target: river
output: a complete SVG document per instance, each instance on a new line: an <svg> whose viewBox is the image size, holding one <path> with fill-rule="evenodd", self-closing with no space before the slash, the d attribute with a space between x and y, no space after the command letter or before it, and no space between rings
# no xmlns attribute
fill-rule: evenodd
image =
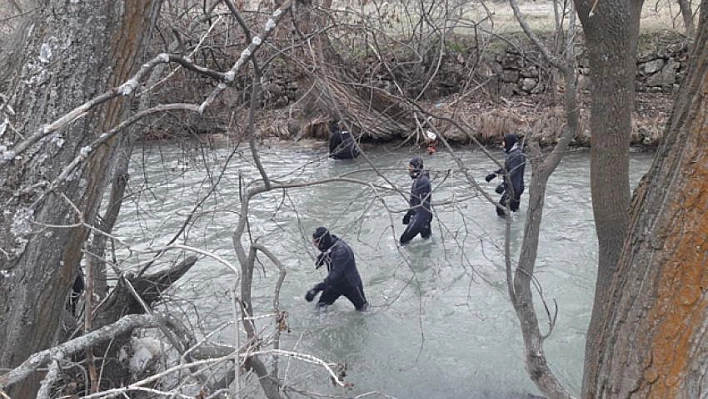
<svg viewBox="0 0 708 399"><path fill-rule="evenodd" d="M327 159L324 143L268 145L260 149L264 167L274 182L302 182L345 175L362 183L338 182L271 192L253 199L249 233L278 257L287 270L280 299L291 332L281 335L281 349L313 355L330 362L347 362L348 391L333 387L322 368L302 361L281 359L280 372L294 389L350 396L375 391L397 398L525 398L527 393L539 394L524 369L522 340L518 321L506 293L503 251L505 221L496 216L493 205L474 191L449 153L422 154L432 179L434 209L433 238L425 241L418 237L404 248L397 244L411 180L405 171L412 154L407 149L379 148L367 150L367 158L345 161ZM130 183L131 199L126 201L114 234L137 251L117 250L123 271L150 257L138 251L167 243L192 212L193 220L176 242L218 255L238 266L231 241L239 210L239 189L258 175L247 148L185 151L175 145L149 145L135 150ZM580 390L585 333L591 310L596 273L597 243L594 232L589 179L589 152L568 152L549 181L535 275L548 302L558 304L558 319L552 335L545 342L546 355L558 378L575 394ZM371 309L361 314L343 297L322 313L304 299L305 291L325 277L325 271L314 269L315 248L311 245L311 232L321 224L352 245ZM175 299L170 310L188 313L196 331L203 335L232 318L231 292L237 277L231 269L206 256L181 280L171 296ZM261 255L255 276L254 305L258 315L272 310L272 291L278 271ZM497 166L480 150L456 149L463 165L494 198L495 181L486 184L483 177ZM653 153L633 153L629 169L633 188L651 164ZM511 247L518 255L526 208L527 194L523 195L521 210L512 217ZM210 339L232 344L229 329ZM501 160L501 149L490 149L492 155ZM258 321L265 332L269 330L266 321ZM526 182L531 178L531 167L526 168ZM541 313L542 331L548 329Z"/></svg>

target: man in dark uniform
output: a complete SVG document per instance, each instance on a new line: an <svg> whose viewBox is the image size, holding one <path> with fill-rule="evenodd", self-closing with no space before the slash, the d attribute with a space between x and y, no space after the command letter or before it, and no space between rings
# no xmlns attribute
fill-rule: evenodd
<svg viewBox="0 0 708 399"><path fill-rule="evenodd" d="M367 309L368 303L365 297L361 278L355 264L354 254L349 245L335 235L330 233L325 227L318 227L313 234L313 243L321 251L316 262L316 269L326 264L328 271L328 276L321 282L308 291L305 297L308 302L312 301L319 291L323 291L317 304L319 308L332 304L343 294L355 307L359 312Z"/></svg>
<svg viewBox="0 0 708 399"><path fill-rule="evenodd" d="M403 245L411 241L416 235L420 234L422 238L426 239L431 236L431 228L432 214L430 205L431 197L431 185L428 174L423 168L423 159L419 156L415 156L410 161L408 167L409 176L413 179L409 201L409 209L403 218L403 224L407 225L405 230L400 238L400 243Z"/></svg>
<svg viewBox="0 0 708 399"><path fill-rule="evenodd" d="M520 203L520 197L524 190L524 173L526 161L526 157L523 153L519 144L517 135L513 134L506 134L503 139L505 158L504 167L486 176L485 179L488 183L499 174L503 174L504 181L498 185L495 191L502 196L496 208L497 214L502 217L506 215L506 207L508 201L509 209L513 212L518 211Z"/></svg>
<svg viewBox="0 0 708 399"><path fill-rule="evenodd" d="M351 159L357 157L359 154L359 149L351 133L347 131L341 131L337 122L332 122L330 125L329 156L335 159Z"/></svg>

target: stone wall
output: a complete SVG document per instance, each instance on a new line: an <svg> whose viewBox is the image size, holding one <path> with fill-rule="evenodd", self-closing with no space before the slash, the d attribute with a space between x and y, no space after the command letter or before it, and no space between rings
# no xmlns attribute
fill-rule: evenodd
<svg viewBox="0 0 708 399"><path fill-rule="evenodd" d="M480 61L472 59L471 55L448 49L432 83L427 85L424 98L432 99L452 94L464 87L469 87L470 68L474 68L474 75L478 83L482 83L488 94L507 98L517 95L529 95L545 93L553 84L551 70L539 52L530 45L525 46L509 45ZM651 43L642 45L637 60L637 91L671 93L677 88L685 73L689 47L680 37L672 38L651 38ZM357 71L362 83L399 94L396 89L402 87L406 93L417 97L427 80L426 71L434 68L424 63L410 62L392 69L396 75L396 84L386 69L366 64L368 60L361 60L359 65L352 65L353 70ZM297 85L290 80L293 75L285 66L268 71L264 88L264 105L268 108L279 108L297 101L300 94ZM582 44L575 47L578 55L578 87L582 90L589 89L589 64ZM375 59L370 62L375 65L379 60Z"/></svg>
<svg viewBox="0 0 708 399"><path fill-rule="evenodd" d="M504 104L506 100L526 101L524 97L537 97L545 93L557 93L557 88L562 82L553 82L552 68L545 63L540 53L531 45L507 44L497 45L496 50L487 49L480 51L474 42L466 43L461 39L453 45L448 46L440 63L434 51L427 56L399 54L388 68L382 67L377 56L366 59L350 59L347 63L358 84L363 87L372 86L398 96L401 89L407 97L443 104L450 95L465 91L465 98L473 102L486 96L491 103ZM638 93L674 94L686 72L689 45L680 37L654 37L643 39L638 52L636 85ZM265 111L288 112L287 123L300 117L306 102L300 101L308 88L298 85L297 75L288 62L276 59L264 73L261 105ZM241 76L235 85L226 90L204 116L192 117L182 123L193 133L225 133L232 128L223 122L233 120L233 110L246 106L250 100L250 76ZM637 119L633 142L645 145L654 145L659 142L664 118L649 114L649 119ZM589 89L589 64L582 44L576 47L578 63L578 87L583 91ZM474 110L476 121L469 121L481 135L496 131L484 120L517 120L512 116L498 117ZM548 126L534 130L547 131L548 144L552 144L560 128L549 122ZM585 125L575 142L579 145L589 144L589 133ZM463 142L469 138L451 128L451 140ZM278 136L300 135L297 128L287 127ZM166 126L156 125L156 130L171 130L175 124L169 120ZM552 110L547 110L550 114L549 120L554 121L563 115L554 115ZM536 99L527 102L539 105ZM486 54L483 59L477 58L480 54ZM316 109L310 116L319 114ZM520 108L513 111L520 114ZM435 77L430 81L431 73Z"/></svg>
<svg viewBox="0 0 708 399"><path fill-rule="evenodd" d="M494 60L484 73L490 80L489 86L497 89L497 94L506 97L517 95L526 95L543 93L551 83L550 69L546 66L537 52L532 51L521 53L517 48L510 48L495 56ZM688 53L688 45L684 42L674 42L670 43L658 43L652 48L647 48L640 51L637 60L637 73L636 88L638 92L657 92L672 93L677 89L686 72ZM590 74L589 62L580 48L580 55L578 63L578 87L582 90L589 89L590 79Z"/></svg>

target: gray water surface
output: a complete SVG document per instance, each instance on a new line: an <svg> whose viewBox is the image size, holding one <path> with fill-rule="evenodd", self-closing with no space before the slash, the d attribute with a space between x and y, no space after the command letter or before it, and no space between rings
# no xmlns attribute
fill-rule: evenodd
<svg viewBox="0 0 708 399"><path fill-rule="evenodd" d="M287 312L290 331L281 336L281 349L310 354L331 362L346 362L350 389L333 388L324 369L312 364L281 358L280 371L291 386L305 391L350 396L375 390L397 398L509 398L537 392L524 369L522 340L518 322L506 292L503 252L505 221L496 216L493 205L473 189L449 154L422 155L432 177L434 212L432 240L418 238L403 248L397 244L411 180L405 170L412 153L405 150L380 148L366 151L371 164L363 158L341 161L327 159L324 142L308 146L289 144L261 149L262 162L271 179L280 183L303 182L345 175L364 184L341 182L269 192L255 198L250 208L250 233L278 257L288 272L280 296L280 307ZM240 189L258 175L247 148L192 151L188 156L176 146L146 146L135 151L130 183L134 201L125 203L115 234L136 250L165 245L193 211L193 222L178 238L176 242L219 255L238 267L231 240L239 211ZM594 291L597 252L589 188L589 152L568 153L548 183L536 275L547 301L559 304L557 325L544 347L552 369L567 387L577 393L581 385L584 342ZM343 297L327 310L319 313L304 298L305 291L325 277L325 271L314 269L315 248L311 244L311 232L321 224L352 245L371 309L361 314ZM231 291L238 277L222 264L206 256L179 283L173 295L191 317L195 330L204 335L232 318ZM265 314L272 310L272 294L278 270L262 255L255 277L254 313ZM494 199L495 181L487 184L482 178L497 167L483 152L459 148L464 167ZM511 250L518 255L528 196L524 195L520 212L512 215ZM650 165L653 154L632 154L630 167L633 187ZM120 249L119 256L127 257L121 268L135 267L152 256ZM232 345L233 331L228 329L212 338ZM258 322L266 335L272 329L269 318ZM531 178L531 167L526 168L526 182ZM500 160L501 150L491 149Z"/></svg>

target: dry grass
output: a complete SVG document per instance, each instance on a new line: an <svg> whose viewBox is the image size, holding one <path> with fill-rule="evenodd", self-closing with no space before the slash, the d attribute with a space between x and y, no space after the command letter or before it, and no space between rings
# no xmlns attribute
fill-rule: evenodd
<svg viewBox="0 0 708 399"><path fill-rule="evenodd" d="M642 12L640 29L642 33L649 34L658 32L669 31L683 33L683 26L676 5L666 1L662 3L645 4ZM527 23L535 33L549 33L555 31L556 27L553 6L551 2L525 1L518 5ZM492 3L488 6L491 15L489 22L484 25L490 33L499 34L507 34L520 33L521 29L508 2ZM483 18L484 14L480 13L480 10L471 10L468 17L472 19ZM582 29L576 17L576 23L578 30ZM564 23L568 23L567 18Z"/></svg>
<svg viewBox="0 0 708 399"><path fill-rule="evenodd" d="M435 15L436 10L443 8L451 11L445 16L448 26L455 25L454 33L465 34L483 31L490 34L504 34L522 32L508 1L485 2L452 0L431 0L427 3L437 2L437 7L430 7L432 20L441 19L442 14ZM389 34L397 35L406 31L405 18L396 17L396 13L410 15L418 15L417 8L418 3L409 3L409 0L401 0L385 1L371 1L360 3L356 0L341 0L334 3L336 8L352 11L372 17L382 15L381 10L386 9L383 14L397 21L390 26ZM677 4L672 0L659 0L653 3L644 3L641 19L641 28L643 33L650 33L664 31L684 31ZM553 4L550 0L520 0L518 3L521 13L532 30L539 33L553 32L556 28ZM581 30L580 24L576 17L576 23ZM565 26L570 21L566 17ZM400 10L406 9L405 14Z"/></svg>
<svg viewBox="0 0 708 399"><path fill-rule="evenodd" d="M653 3L645 3L641 17L641 29L643 33L651 33L665 31L683 32L683 26L676 3L668 0L664 0ZM521 1L519 5L520 10L530 27L537 32L550 32L555 30L554 13L552 2L547 1ZM507 2L494 2L486 5L492 13L495 24L494 33L519 32L520 28L511 8ZM580 22L576 20L578 27Z"/></svg>
<svg viewBox="0 0 708 399"><path fill-rule="evenodd" d="M409 39L434 38L444 25L447 34L455 34L464 37L476 37L480 44L495 44L499 37L512 42L525 41L526 37L519 24L508 1L426 0L422 2L414 0L334 0L333 9L337 10L335 18L342 24L361 25L363 20L372 34L378 38L380 43L387 41L383 38L404 40ZM644 3L641 19L641 32L646 35L661 32L670 32L683 33L683 25L675 0L657 0L653 3ZM532 30L541 36L546 36L556 30L554 3L550 0L518 0L518 5L525 20ZM579 19L575 18L576 31L580 33L582 29ZM568 16L562 21L565 28L570 22ZM364 45L355 41L353 48L358 49ZM427 14L426 18L421 17L421 6Z"/></svg>

